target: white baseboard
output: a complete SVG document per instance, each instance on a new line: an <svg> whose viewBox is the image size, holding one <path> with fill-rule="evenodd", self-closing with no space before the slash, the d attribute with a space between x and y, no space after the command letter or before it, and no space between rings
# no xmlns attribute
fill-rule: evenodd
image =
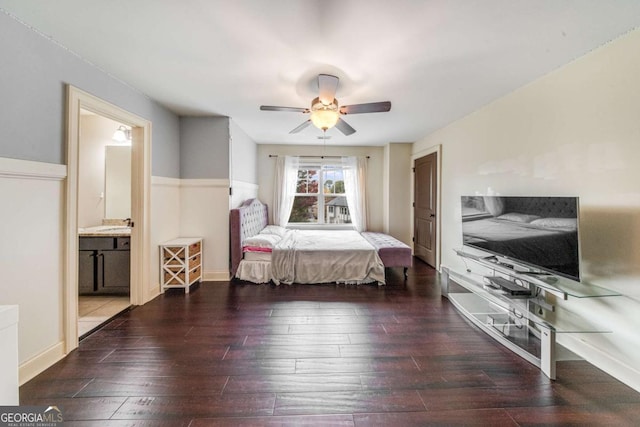
<svg viewBox="0 0 640 427"><path fill-rule="evenodd" d="M564 347L603 371L634 389L640 392L640 371L638 368L625 363L611 355L601 348L596 347L580 337L590 334L570 333L559 333L555 335L557 343ZM468 287L471 283L467 275L446 266L440 266L448 269L450 277L459 283L466 283Z"/></svg>
<svg viewBox="0 0 640 427"><path fill-rule="evenodd" d="M65 346L64 342L59 342L29 360L23 364L19 366L19 383L21 386L56 363L66 356L65 351L64 352Z"/></svg>
<svg viewBox="0 0 640 427"><path fill-rule="evenodd" d="M640 372L636 369L621 362L603 351L580 339L580 334L557 334L556 338L559 344L560 344L600 369L639 392L640 392Z"/></svg>
<svg viewBox="0 0 640 427"><path fill-rule="evenodd" d="M157 297L161 294L160 288L161 288L159 284L158 284L151 288L148 288L145 295L145 305L148 301L149 302Z"/></svg>
<svg viewBox="0 0 640 427"><path fill-rule="evenodd" d="M229 272L227 271L207 271L203 272L203 281L229 281Z"/></svg>

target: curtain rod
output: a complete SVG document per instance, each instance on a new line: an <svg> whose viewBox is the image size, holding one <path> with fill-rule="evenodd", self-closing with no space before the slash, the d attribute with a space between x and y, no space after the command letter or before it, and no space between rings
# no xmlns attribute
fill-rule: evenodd
<svg viewBox="0 0 640 427"><path fill-rule="evenodd" d="M336 158L349 157L347 156L329 156L325 155L319 156L314 156L309 155L305 156L296 156L294 157L305 158L322 158L320 159L329 158ZM270 159L271 158L275 158L280 157L277 155L269 154ZM368 159L371 157L367 155L368 156L364 156Z"/></svg>

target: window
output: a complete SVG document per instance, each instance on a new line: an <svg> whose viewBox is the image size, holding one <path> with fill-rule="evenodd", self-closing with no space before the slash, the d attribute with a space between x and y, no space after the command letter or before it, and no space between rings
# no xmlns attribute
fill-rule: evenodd
<svg viewBox="0 0 640 427"><path fill-rule="evenodd" d="M461 196L462 220L463 222L490 217L491 215L488 210L485 204L484 198L480 196Z"/></svg>
<svg viewBox="0 0 640 427"><path fill-rule="evenodd" d="M352 224L345 193L343 169L341 165L322 163L324 164L301 164L298 170L297 185L293 205L289 219L289 223L306 224Z"/></svg>

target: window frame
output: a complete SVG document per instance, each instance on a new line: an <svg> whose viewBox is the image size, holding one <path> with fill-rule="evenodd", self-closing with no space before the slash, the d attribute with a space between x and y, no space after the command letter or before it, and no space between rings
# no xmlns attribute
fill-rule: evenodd
<svg viewBox="0 0 640 427"><path fill-rule="evenodd" d="M303 170L316 170L318 174L318 193L295 193L293 198L300 197L317 197L318 202L317 211L318 209L317 222L294 222L288 221L287 228L301 229L305 228L310 229L354 229L353 223L327 223L325 217L326 197L346 197L346 192L342 193L325 193L324 190L326 168L337 168L341 169L344 176L344 168L340 160L331 161L326 159L320 160L308 160L300 161L298 167L298 171Z"/></svg>

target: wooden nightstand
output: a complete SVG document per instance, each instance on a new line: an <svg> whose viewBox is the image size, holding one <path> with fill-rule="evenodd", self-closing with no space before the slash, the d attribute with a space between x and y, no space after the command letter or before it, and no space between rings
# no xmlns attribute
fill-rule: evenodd
<svg viewBox="0 0 640 427"><path fill-rule="evenodd" d="M202 280L202 238L178 238L160 244L160 278L162 290L173 288L180 288L185 290L185 293L189 293L190 286L194 283Z"/></svg>

